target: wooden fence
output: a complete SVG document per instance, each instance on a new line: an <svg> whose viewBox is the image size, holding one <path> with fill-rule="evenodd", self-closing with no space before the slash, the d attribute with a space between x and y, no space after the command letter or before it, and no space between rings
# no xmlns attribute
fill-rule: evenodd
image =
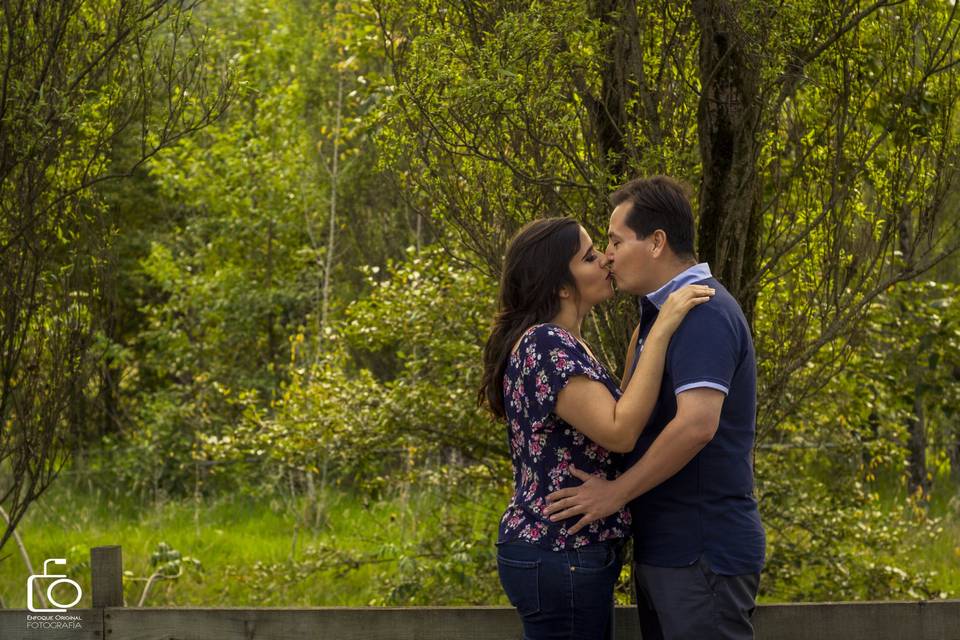
<svg viewBox="0 0 960 640"><path fill-rule="evenodd" d="M70 609L62 613L35 613L25 610L0 610L0 640L451 640L514 640L520 637L520 623L512 608L498 607L348 608L128 608L122 606L122 560L119 547L101 547L91 551L92 609ZM937 601L792 604L760 605L755 615L756 637L761 640L813 639L818 640L960 640L960 600ZM617 639L636 640L640 638L635 612L629 607L619 607L616 614Z"/></svg>

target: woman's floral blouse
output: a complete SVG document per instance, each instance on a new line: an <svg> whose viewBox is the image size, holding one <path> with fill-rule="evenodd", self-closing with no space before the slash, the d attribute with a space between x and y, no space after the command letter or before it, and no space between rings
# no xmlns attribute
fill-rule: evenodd
<svg viewBox="0 0 960 640"><path fill-rule="evenodd" d="M553 413L558 394L572 377L584 375L605 385L615 399L619 399L621 392L604 367L591 357L568 331L554 324L539 324L527 330L509 359L503 381L507 430L515 476L515 493L501 520L498 542L523 541L554 550L570 549L605 540L628 537L630 529L630 514L626 508L604 519L593 522L574 536L568 535L567 530L579 520L580 515L561 522L552 522L543 515L547 495L559 489L580 484L579 480L569 473L570 464L589 473L599 473L612 480L619 474L622 456L608 451L585 436Z"/></svg>

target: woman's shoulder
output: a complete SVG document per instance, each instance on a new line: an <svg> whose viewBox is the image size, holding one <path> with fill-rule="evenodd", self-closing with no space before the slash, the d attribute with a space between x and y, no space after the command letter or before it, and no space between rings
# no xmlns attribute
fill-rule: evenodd
<svg viewBox="0 0 960 640"><path fill-rule="evenodd" d="M550 351L559 348L576 349L577 344L576 340L569 331L558 325L550 323L538 323L527 328L516 342L511 352L511 358L523 354L530 354Z"/></svg>
<svg viewBox="0 0 960 640"><path fill-rule="evenodd" d="M558 325L551 323L539 323L528 328L522 335L519 341L519 345L528 344L534 344L540 346L556 346L558 343L566 346L573 347L577 346L577 341L569 331Z"/></svg>

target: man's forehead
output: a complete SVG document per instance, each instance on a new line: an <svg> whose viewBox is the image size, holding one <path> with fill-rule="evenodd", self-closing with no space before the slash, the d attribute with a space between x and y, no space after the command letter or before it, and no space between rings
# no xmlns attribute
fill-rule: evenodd
<svg viewBox="0 0 960 640"><path fill-rule="evenodd" d="M608 227L608 236L619 235L619 232L623 230L625 211L619 207L616 207L613 211L610 216Z"/></svg>

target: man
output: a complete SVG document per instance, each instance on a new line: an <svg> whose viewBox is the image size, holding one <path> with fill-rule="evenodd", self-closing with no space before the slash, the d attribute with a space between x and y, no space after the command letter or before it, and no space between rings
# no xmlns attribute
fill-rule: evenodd
<svg viewBox="0 0 960 640"><path fill-rule="evenodd" d="M707 284L718 291L710 301L691 310L669 344L658 402L628 462L631 466L615 482L572 471L584 484L552 493L547 511L553 521L582 515L570 534L630 502L633 523L635 575L643 640L693 638L753 638L751 619L764 558L765 538L753 492L752 450L755 436L756 388L755 356L749 328L737 301L713 278L706 263L697 264L694 254L694 224L690 204L680 184L666 176L630 181L609 197L614 207L608 229L609 243L605 253L619 290L640 296L641 317L628 350L623 381L626 387L646 336L661 306L671 292L690 283Z"/></svg>

